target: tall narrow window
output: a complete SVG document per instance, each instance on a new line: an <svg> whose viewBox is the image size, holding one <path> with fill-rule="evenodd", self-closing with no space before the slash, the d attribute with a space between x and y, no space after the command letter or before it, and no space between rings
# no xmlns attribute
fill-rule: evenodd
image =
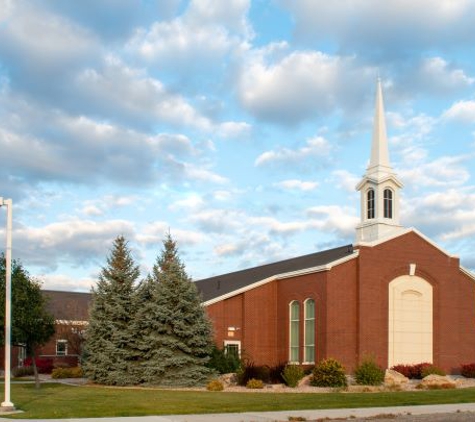
<svg viewBox="0 0 475 422"><path fill-rule="evenodd" d="M305 321L304 356L304 363L315 363L315 301L312 299L306 299L304 306Z"/></svg>
<svg viewBox="0 0 475 422"><path fill-rule="evenodd" d="M367 219L374 219L375 217L375 193L373 189L369 189L367 192Z"/></svg>
<svg viewBox="0 0 475 422"><path fill-rule="evenodd" d="M393 217L393 194L391 190L389 189L385 189L383 194L384 198L384 218L387 218L392 219Z"/></svg>
<svg viewBox="0 0 475 422"><path fill-rule="evenodd" d="M296 301L292 301L290 304L290 336L289 359L290 362L299 362L299 336L300 314L300 304Z"/></svg>

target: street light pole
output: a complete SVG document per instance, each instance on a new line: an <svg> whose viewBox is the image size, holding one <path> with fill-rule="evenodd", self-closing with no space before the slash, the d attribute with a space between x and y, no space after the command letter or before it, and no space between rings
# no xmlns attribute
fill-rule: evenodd
<svg viewBox="0 0 475 422"><path fill-rule="evenodd" d="M5 346L5 365L4 369L5 379L5 393L4 402L1 403L1 410L5 411L14 410L14 405L10 399L11 369L11 279L12 261L11 257L12 241L12 200L0 198L0 206L6 206L7 210L6 238L5 265Z"/></svg>

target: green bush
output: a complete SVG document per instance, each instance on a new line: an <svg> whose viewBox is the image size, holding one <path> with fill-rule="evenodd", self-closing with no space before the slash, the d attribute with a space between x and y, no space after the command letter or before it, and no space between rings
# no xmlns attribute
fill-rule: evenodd
<svg viewBox="0 0 475 422"><path fill-rule="evenodd" d="M12 376L15 377L21 377L32 376L34 375L34 371L32 366L25 366L21 367L16 367L12 369Z"/></svg>
<svg viewBox="0 0 475 422"><path fill-rule="evenodd" d="M300 367L302 366L289 364L284 369L282 373L282 377L287 386L294 388L298 385L299 381L304 377L304 370Z"/></svg>
<svg viewBox="0 0 475 422"><path fill-rule="evenodd" d="M241 366L241 362L238 355L230 350L227 353L225 349L220 349L215 346L212 351L209 360L206 365L209 368L216 370L218 373L223 374L236 372Z"/></svg>
<svg viewBox="0 0 475 422"><path fill-rule="evenodd" d="M354 374L355 378L357 384L362 385L376 386L382 384L384 380L385 375L385 371L371 358L365 358L356 369Z"/></svg>
<svg viewBox="0 0 475 422"><path fill-rule="evenodd" d="M223 391L224 389L223 383L219 380L213 380L208 383L206 388L207 388L208 391Z"/></svg>
<svg viewBox="0 0 475 422"><path fill-rule="evenodd" d="M443 370L433 365L430 365L423 367L421 371L421 377L424 378L427 376L432 375L436 375L445 376L446 374Z"/></svg>
<svg viewBox="0 0 475 422"><path fill-rule="evenodd" d="M78 367L73 367L71 368L57 368L53 369L51 376L54 379L75 378L79 378L83 377L83 373L82 368Z"/></svg>
<svg viewBox="0 0 475 422"><path fill-rule="evenodd" d="M251 389L262 389L264 386L264 384L262 380L258 379L250 379L246 384L246 388Z"/></svg>
<svg viewBox="0 0 475 422"><path fill-rule="evenodd" d="M345 374L345 370L341 363L331 357L318 363L315 367L312 372L312 376L309 383L313 386L324 387L347 387L347 382Z"/></svg>

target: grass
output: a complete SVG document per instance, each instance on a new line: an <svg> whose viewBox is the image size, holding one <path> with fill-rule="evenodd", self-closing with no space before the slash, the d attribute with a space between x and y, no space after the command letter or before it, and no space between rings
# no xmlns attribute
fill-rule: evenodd
<svg viewBox="0 0 475 422"><path fill-rule="evenodd" d="M161 415L168 414L190 414L265 411L368 407L460 403L475 402L475 388L452 390L379 393L316 393L312 394L300 393L237 393L194 391L176 391L155 389L95 387L91 386L74 387L55 383L46 383L37 391L32 384L12 384L12 400L16 407L25 413L7 416L11 418L34 419L104 417Z"/></svg>

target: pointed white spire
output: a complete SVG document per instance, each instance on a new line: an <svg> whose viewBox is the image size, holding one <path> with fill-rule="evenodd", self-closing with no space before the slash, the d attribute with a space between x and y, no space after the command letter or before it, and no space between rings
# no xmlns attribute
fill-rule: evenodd
<svg viewBox="0 0 475 422"><path fill-rule="evenodd" d="M375 170L384 170L379 167L384 167L386 171L390 167L388 147L385 118L381 82L381 81L378 77L376 93L375 110L373 131L371 155L370 163L368 169Z"/></svg>
<svg viewBox="0 0 475 422"><path fill-rule="evenodd" d="M357 228L357 243L377 241L393 234L402 228L399 224L399 193L402 185L390 165L383 101L381 81L378 77L376 92L376 101L370 162L365 174L356 188L360 191L361 221Z"/></svg>

